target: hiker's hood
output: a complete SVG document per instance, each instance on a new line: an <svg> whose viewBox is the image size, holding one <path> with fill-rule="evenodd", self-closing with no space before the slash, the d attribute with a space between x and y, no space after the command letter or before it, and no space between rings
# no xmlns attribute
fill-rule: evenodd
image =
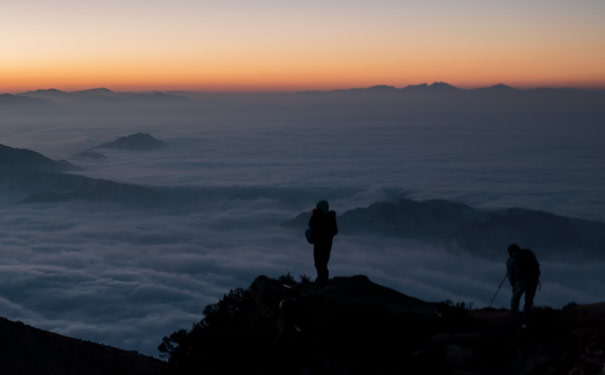
<svg viewBox="0 0 605 375"><path fill-rule="evenodd" d="M329 213L329 204L326 200L322 200L318 202L317 203L316 205L318 209L320 209L323 214L326 215Z"/></svg>

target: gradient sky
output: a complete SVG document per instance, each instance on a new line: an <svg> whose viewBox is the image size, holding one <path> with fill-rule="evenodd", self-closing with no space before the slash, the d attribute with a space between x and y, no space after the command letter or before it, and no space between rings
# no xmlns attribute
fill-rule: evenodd
<svg viewBox="0 0 605 375"><path fill-rule="evenodd" d="M180 89L195 90L284 90L340 88L386 84L402 86L424 82L444 81L463 87L472 87L503 83L520 87L553 86L605 87L605 0L447 0L404 1L388 0L361 1L353 0L260 1L146 0L23 0L0 3L0 92L14 92L39 88L78 89L103 86L118 90Z"/></svg>

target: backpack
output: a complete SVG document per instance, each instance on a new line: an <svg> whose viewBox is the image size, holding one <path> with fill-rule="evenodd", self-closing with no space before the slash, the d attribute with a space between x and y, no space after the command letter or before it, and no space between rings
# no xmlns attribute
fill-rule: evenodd
<svg viewBox="0 0 605 375"><path fill-rule="evenodd" d="M535 254L531 250L527 249L523 249L518 252L515 260L519 273L519 277L523 279L532 278L538 278L540 275L540 266L537 260Z"/></svg>
<svg viewBox="0 0 605 375"><path fill-rule="evenodd" d="M311 228L307 228L305 232L305 236L309 244L314 244L315 238L314 232Z"/></svg>

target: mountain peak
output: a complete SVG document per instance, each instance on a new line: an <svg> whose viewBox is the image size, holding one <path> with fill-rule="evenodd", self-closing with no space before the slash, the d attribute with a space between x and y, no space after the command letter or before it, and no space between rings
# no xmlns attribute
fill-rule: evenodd
<svg viewBox="0 0 605 375"><path fill-rule="evenodd" d="M388 85L376 85L366 88L366 90L379 91L389 91L396 90L396 88L392 86Z"/></svg>
<svg viewBox="0 0 605 375"><path fill-rule="evenodd" d="M444 82L433 82L429 87L433 89L441 89L454 90L458 90L458 88L454 86Z"/></svg>
<svg viewBox="0 0 605 375"><path fill-rule="evenodd" d="M101 94L99 95L107 94L111 94L115 93L111 90L106 88L100 87L102 88L95 88L83 90L75 91L72 93L87 94Z"/></svg>
<svg viewBox="0 0 605 375"><path fill-rule="evenodd" d="M504 84L500 83L499 84L493 85L492 86L475 89L476 90L482 91L501 92L514 92L519 91L519 90Z"/></svg>
<svg viewBox="0 0 605 375"><path fill-rule="evenodd" d="M0 144L0 165L11 167L24 168L32 168L41 170L58 172L76 170L79 169L74 165L64 160L56 161L50 159L37 152L25 149L14 148Z"/></svg>
<svg viewBox="0 0 605 375"><path fill-rule="evenodd" d="M442 92L447 91L451 91L460 90L454 86L444 82L434 82L431 84L424 83L416 85L409 85L401 90L410 90L419 91L434 92L438 91Z"/></svg>
<svg viewBox="0 0 605 375"><path fill-rule="evenodd" d="M94 148L118 149L133 151L147 151L160 149L166 147L166 144L147 133L138 133L118 138L114 141L102 144Z"/></svg>
<svg viewBox="0 0 605 375"><path fill-rule="evenodd" d="M53 88L49 88L51 89L39 89L32 91L25 92L24 95L33 94L44 94L57 95L66 94L66 92Z"/></svg>

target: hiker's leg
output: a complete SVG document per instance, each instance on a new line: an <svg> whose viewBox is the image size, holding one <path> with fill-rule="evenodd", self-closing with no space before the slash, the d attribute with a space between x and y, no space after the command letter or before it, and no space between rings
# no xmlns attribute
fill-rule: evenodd
<svg viewBox="0 0 605 375"><path fill-rule="evenodd" d="M533 307L533 302L535 295L537 287L537 282L531 282L526 284L525 292L525 296L524 313L529 313Z"/></svg>
<svg viewBox="0 0 605 375"><path fill-rule="evenodd" d="M520 281L517 281L513 287L513 291L511 301L511 311L513 312L517 312L519 311L519 307L521 296L523 293L523 287Z"/></svg>
<svg viewBox="0 0 605 375"><path fill-rule="evenodd" d="M317 282L319 282L322 275L322 266L320 248L319 244L315 243L314 246L313 252L314 256L314 265L316 269L317 273Z"/></svg>
<svg viewBox="0 0 605 375"><path fill-rule="evenodd" d="M331 243L326 241L318 244L317 249L316 266L318 274L318 284L322 286L326 285L329 278L329 271L327 266L330 257Z"/></svg>
<svg viewBox="0 0 605 375"><path fill-rule="evenodd" d="M329 274L328 263L330 258L331 250L331 241L328 245L327 243L326 246L323 250L322 259L324 267L325 277L325 278L326 283L329 279Z"/></svg>

